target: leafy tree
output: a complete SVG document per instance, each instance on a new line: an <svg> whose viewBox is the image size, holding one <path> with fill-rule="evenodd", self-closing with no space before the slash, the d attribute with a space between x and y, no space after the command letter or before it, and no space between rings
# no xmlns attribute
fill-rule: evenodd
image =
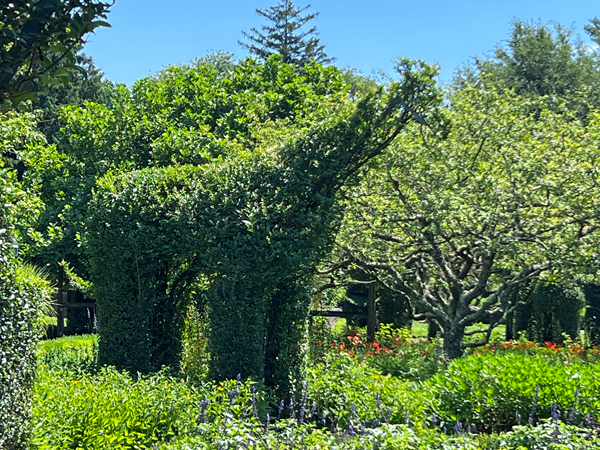
<svg viewBox="0 0 600 450"><path fill-rule="evenodd" d="M322 64L330 63L334 60L324 53L324 46L320 44L315 26L303 31L303 27L318 16L318 12L302 15L311 5L297 9L291 0L281 0L278 4L265 10L257 9L256 12L270 23L261 27L262 32L252 27L250 34L242 30L243 35L248 39L250 43L239 42L239 44L261 59L267 59L273 55L281 55L283 62L302 66L312 60Z"/></svg>
<svg viewBox="0 0 600 450"><path fill-rule="evenodd" d="M547 107L547 99L525 100L508 91L469 87L451 97L452 108L447 113L452 126L446 139L426 129L416 129L378 159L359 188L346 191L348 209L338 242L339 256L338 265L361 268L388 288L407 296L421 316L438 324L442 331L445 354L452 358L460 357L464 348L481 345L488 341L492 330L516 306L515 289L542 274L552 280L584 269L597 248L598 213L595 200L599 194L596 182L600 154L595 143L600 125L597 113L590 114L590 124L585 128L569 114L556 112ZM465 327L482 322L489 323L483 329L465 333ZM474 342L464 342L464 336L481 334L483 338Z"/></svg>
<svg viewBox="0 0 600 450"><path fill-rule="evenodd" d="M475 69L464 69L455 80L455 86L460 87L462 82L472 83L476 82L508 89L514 89L517 94L528 97L546 96L549 106L556 108L558 104L578 112L578 117L584 119L589 109L600 106L600 98L598 94L600 86L600 67L597 53L590 52L581 41L572 39L572 31L557 24L552 27L548 25L519 21L515 21L512 25L511 35L505 44L496 47L493 58L488 59L476 58ZM593 27L589 25L585 29L593 36Z"/></svg>
<svg viewBox="0 0 600 450"><path fill-rule="evenodd" d="M34 100L36 91L24 88L28 82L39 80L45 86L69 83L72 72L82 70L74 64L74 54L83 42L83 36L100 26L110 26L98 18L105 18L112 4L93 0L38 0L30 2L14 2L4 1L0 3L1 14L0 25L0 101L6 109L9 105L16 106L27 100Z"/></svg>
<svg viewBox="0 0 600 450"><path fill-rule="evenodd" d="M33 103L33 108L43 111L38 126L49 142L53 142L54 136L64 124L60 117L62 107L68 105L83 107L87 101L88 102L110 105L116 88L113 83L104 78L103 74L94 64L92 58L82 53L77 53L74 61L77 66L82 68L85 74L78 71L71 74L71 81L67 84L60 84L48 87ZM33 88L37 91L42 89Z"/></svg>

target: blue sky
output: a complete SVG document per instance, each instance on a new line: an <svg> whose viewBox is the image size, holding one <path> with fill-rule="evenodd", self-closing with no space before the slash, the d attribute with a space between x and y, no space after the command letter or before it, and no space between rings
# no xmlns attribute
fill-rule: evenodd
<svg viewBox="0 0 600 450"><path fill-rule="evenodd" d="M574 30L575 35L590 42L582 27L594 16L600 16L600 2L589 0L396 0L316 0L308 1L296 0L295 5L301 7L311 3L311 11L321 13L315 22L328 55L337 57L336 66L359 69L365 76L382 69L390 74L395 59L399 57L419 58L441 64L441 80L449 80L456 67L468 63L472 56L489 54L498 43L508 38L511 20L517 19L559 23ZM248 53L237 44L242 37L241 31L259 27L264 21L254 10L275 5L278 0L225 0L221 2L198 0L117 0L109 16L113 28L101 29L89 37L85 52L93 57L97 65L110 80L130 85L136 80L172 64L184 63L215 50L223 50L243 59Z"/></svg>

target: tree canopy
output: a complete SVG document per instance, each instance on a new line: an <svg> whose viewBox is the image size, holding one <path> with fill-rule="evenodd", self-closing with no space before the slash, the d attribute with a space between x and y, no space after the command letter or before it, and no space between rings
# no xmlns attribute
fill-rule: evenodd
<svg viewBox="0 0 600 450"><path fill-rule="evenodd" d="M24 101L35 99L36 90L27 89L26 84L39 79L43 87L62 83L67 84L74 71L82 70L75 63L74 54L83 42L83 36L101 26L110 26L104 20L112 3L102 2L95 0L38 0L30 2L14 2L4 1L0 3L0 101L4 107L20 105Z"/></svg>
<svg viewBox="0 0 600 450"><path fill-rule="evenodd" d="M239 40L240 45L248 50L252 54L262 59L267 59L273 55L281 55L283 62L302 66L312 60L322 64L330 63L334 59L327 56L318 38L316 25L305 30L304 26L316 18L319 13L311 13L303 14L311 5L297 9L291 0L280 0L277 5L264 9L257 9L256 12L267 20L268 24L262 25L261 32L253 27L250 32L241 31L248 40L248 44Z"/></svg>
<svg viewBox="0 0 600 450"><path fill-rule="evenodd" d="M573 118L547 108L546 99L528 100L512 92L471 86L452 96L447 118L451 125L448 136L438 135L426 128L414 129L377 160L360 187L346 191L348 211L338 241L341 265L361 268L390 289L408 297L421 316L434 321L441 327L446 355L453 357L460 355L464 347L480 345L488 340L492 328L502 321L506 312L515 306L515 288L544 273L550 278L592 269L597 246L597 230L599 222L597 172L600 155L594 143L598 135L598 116L595 112L587 129ZM469 343L462 343L466 327L481 322L491 324L482 330L483 338Z"/></svg>

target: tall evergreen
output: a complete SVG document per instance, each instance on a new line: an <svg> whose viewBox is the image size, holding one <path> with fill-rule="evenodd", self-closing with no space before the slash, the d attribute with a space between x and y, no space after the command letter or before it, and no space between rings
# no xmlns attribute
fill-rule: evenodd
<svg viewBox="0 0 600 450"><path fill-rule="evenodd" d="M309 13L303 14L311 5L301 8L296 8L291 0L280 0L278 4L269 8L255 10L259 15L267 19L268 23L262 26L260 31L253 27L249 33L242 30L242 34L250 41L248 43L239 41L240 45L259 58L266 59L273 55L278 54L282 56L283 62L302 66L312 59L322 64L331 63L334 59L327 56L324 51L324 46L320 44L316 27L314 26L306 30L304 26L317 17L319 13Z"/></svg>

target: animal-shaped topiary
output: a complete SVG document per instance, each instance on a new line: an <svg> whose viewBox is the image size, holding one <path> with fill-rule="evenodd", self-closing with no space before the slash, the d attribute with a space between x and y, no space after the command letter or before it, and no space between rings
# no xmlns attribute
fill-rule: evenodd
<svg viewBox="0 0 600 450"><path fill-rule="evenodd" d="M343 212L337 203L336 194L342 186L352 181L365 164L384 150L414 117L421 119L414 111L425 111L439 103L431 69L406 62L402 80L367 95L358 102L348 102L302 132L289 144L270 153L255 151L236 159L216 159L201 165L186 165L110 173L99 181L90 207L86 244L100 312L100 361L134 372L149 372L165 365L176 366L179 358L184 299L189 299L189 289L199 277L206 282L210 325L211 368L215 379L233 378L239 375L262 381L286 397L302 379L302 341L309 305L306 284L314 274L316 265L329 249Z"/></svg>

